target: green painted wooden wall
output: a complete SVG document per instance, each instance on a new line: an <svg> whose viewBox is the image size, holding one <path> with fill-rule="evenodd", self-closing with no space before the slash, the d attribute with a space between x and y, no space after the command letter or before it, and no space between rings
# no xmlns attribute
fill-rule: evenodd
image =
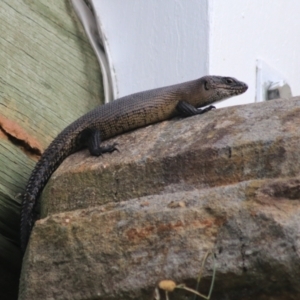
<svg viewBox="0 0 300 300"><path fill-rule="evenodd" d="M21 263L19 248L19 230L21 197L15 196L23 192L28 178L39 156L56 135L66 126L81 115L103 102L103 93L101 76L97 61L80 24L68 0L59 1L55 0L0 0L0 7L0 299L16 299L19 272Z"/></svg>

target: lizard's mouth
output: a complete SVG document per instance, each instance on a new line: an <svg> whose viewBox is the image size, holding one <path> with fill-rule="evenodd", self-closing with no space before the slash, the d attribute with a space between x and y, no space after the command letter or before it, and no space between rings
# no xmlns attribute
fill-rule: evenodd
<svg viewBox="0 0 300 300"><path fill-rule="evenodd" d="M246 85L241 89L243 91L241 92L245 92L248 88L248 85L244 84Z"/></svg>
<svg viewBox="0 0 300 300"><path fill-rule="evenodd" d="M233 88L233 89L235 92L235 94L241 94L247 91L248 87L245 83L241 88L241 86Z"/></svg>

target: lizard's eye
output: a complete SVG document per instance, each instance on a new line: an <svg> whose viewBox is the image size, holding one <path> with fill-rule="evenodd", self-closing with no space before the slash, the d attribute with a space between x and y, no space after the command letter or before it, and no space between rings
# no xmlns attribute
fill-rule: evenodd
<svg viewBox="0 0 300 300"><path fill-rule="evenodd" d="M205 90L209 90L208 82L206 81L205 80L204 85Z"/></svg>
<svg viewBox="0 0 300 300"><path fill-rule="evenodd" d="M226 81L227 84L232 84L233 82L233 80L229 78L227 78Z"/></svg>

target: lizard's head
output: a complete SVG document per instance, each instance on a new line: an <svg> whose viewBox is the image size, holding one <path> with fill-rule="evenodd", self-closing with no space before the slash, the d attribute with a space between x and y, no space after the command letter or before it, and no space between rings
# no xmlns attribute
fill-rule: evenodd
<svg viewBox="0 0 300 300"><path fill-rule="evenodd" d="M201 78L202 84L202 93L207 99L209 103L216 102L226 99L230 97L244 93L248 88L246 84L236 79L231 77L213 76L205 76Z"/></svg>

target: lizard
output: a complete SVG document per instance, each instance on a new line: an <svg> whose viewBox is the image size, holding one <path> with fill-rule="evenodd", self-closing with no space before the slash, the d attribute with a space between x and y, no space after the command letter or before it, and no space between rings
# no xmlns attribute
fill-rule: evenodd
<svg viewBox="0 0 300 300"><path fill-rule="evenodd" d="M83 148L88 148L91 156L100 156L105 153L110 153L118 149L116 144L101 146L101 142L110 138L128 131L166 120L177 116L188 117L204 113L214 108L211 104L245 92L248 87L246 84L231 77L213 76L205 76L195 80L164 87L140 92L120 98L114 101L97 107L84 115L69 125L51 142L42 155L33 170L29 178L22 200L21 210L20 239L21 250L24 255L36 217L36 206L42 191L52 174L58 167L66 157ZM203 110L199 107L206 107Z"/></svg>

